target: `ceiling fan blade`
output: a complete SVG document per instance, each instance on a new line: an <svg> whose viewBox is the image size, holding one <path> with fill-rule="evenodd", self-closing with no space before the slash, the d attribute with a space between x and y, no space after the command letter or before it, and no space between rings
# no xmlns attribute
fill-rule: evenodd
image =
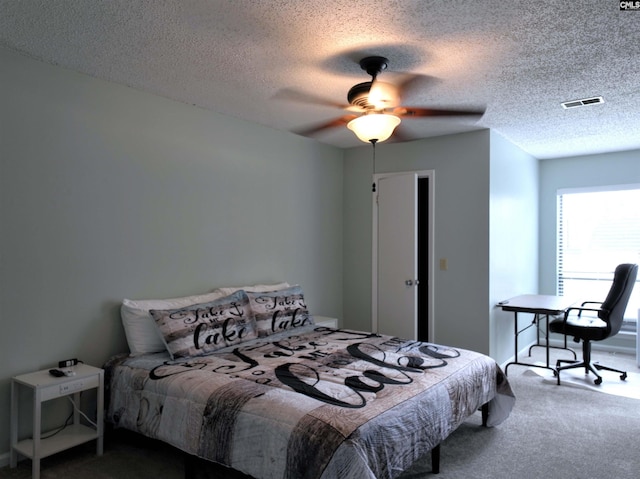
<svg viewBox="0 0 640 479"><path fill-rule="evenodd" d="M402 99L409 95L415 91L424 90L427 86L435 83L436 78L427 75L392 72L385 72L382 80L378 76L372 83L367 100L377 109L385 109L400 106Z"/></svg>
<svg viewBox="0 0 640 479"><path fill-rule="evenodd" d="M335 108L346 109L350 107L350 105L336 102L311 94L291 89L280 89L274 96L275 99L290 101L312 105L326 106Z"/></svg>
<svg viewBox="0 0 640 479"><path fill-rule="evenodd" d="M331 128L343 126L349 122L357 117L357 115L352 115L348 114L321 124L316 125L303 129L294 130L293 132L300 135L305 136L312 136L320 132Z"/></svg>
<svg viewBox="0 0 640 479"><path fill-rule="evenodd" d="M388 142L392 143L396 143L410 141L414 139L410 136L405 128L400 124L394 131Z"/></svg>
<svg viewBox="0 0 640 479"><path fill-rule="evenodd" d="M423 91L439 82L438 78L432 76L420 74L405 74L403 75L399 75L398 80L396 83L399 95L402 98L410 97L414 93Z"/></svg>
<svg viewBox="0 0 640 479"><path fill-rule="evenodd" d="M437 109L413 107L401 107L392 108L391 113L402 118L438 117L451 116L461 116L480 117L485 113L485 109L469 110L441 109Z"/></svg>

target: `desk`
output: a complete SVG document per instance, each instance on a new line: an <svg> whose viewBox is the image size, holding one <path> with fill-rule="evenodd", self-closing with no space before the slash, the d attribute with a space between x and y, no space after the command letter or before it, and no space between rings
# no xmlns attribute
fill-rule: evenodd
<svg viewBox="0 0 640 479"><path fill-rule="evenodd" d="M514 360L506 365L505 370L505 376L509 366L514 364L535 367L541 367L555 371L549 364L549 349L554 347L549 345L549 316L563 315L568 308L575 302L563 296L524 294L498 303L502 310L514 312L514 326L515 348ZM544 346L546 349L546 367L537 364L518 362L518 338L520 334L534 325L537 326L537 343L530 347L529 354L533 346ZM531 324L521 329L518 329L518 312L525 313L534 314L534 318ZM540 344L540 333L539 324L541 316L544 316L546 321L545 336L545 345ZM564 340L564 347L556 347L558 349L565 349L572 352L575 360L576 356L574 351L567 347L567 340L565 335Z"/></svg>

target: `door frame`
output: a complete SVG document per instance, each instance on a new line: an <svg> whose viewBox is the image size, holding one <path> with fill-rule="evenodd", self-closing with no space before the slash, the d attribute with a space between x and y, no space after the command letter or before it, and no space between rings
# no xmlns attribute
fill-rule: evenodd
<svg viewBox="0 0 640 479"><path fill-rule="evenodd" d="M428 305L427 311L428 323L428 336L430 342L435 342L434 293L434 256L435 194L435 170L415 170L409 171L382 173L373 174L373 182L376 186L380 178L402 175L413 175L417 178L429 178L428 201L428 236L427 254L428 258L428 272L426 280L426 286ZM378 212L377 192L373 192L372 199L372 289L371 307L372 315L372 331L377 333L378 329ZM419 278L422 287L424 278Z"/></svg>

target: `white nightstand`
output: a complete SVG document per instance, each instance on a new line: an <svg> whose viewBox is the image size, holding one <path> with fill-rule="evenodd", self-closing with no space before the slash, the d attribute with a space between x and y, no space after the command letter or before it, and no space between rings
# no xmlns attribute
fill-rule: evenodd
<svg viewBox="0 0 640 479"><path fill-rule="evenodd" d="M337 318L333 318L321 316L314 316L315 325L317 326L321 326L333 328L338 328L338 320Z"/></svg>
<svg viewBox="0 0 640 479"><path fill-rule="evenodd" d="M32 459L32 479L40 479L40 460L45 457L92 440L97 440L97 455L102 455L103 451L104 370L83 364L79 364L70 369L76 372L75 376L63 377L55 377L49 374L48 369L13 377L11 381L11 421L10 444L10 468L16 468L19 454ZM56 398L68 396L73 394L76 407L73 413L73 422L61 431L49 438L41 438L41 407L43 402ZM33 390L33 430L31 438L18 441L19 393L20 386ZM81 424L80 419L80 392L97 388L96 428Z"/></svg>

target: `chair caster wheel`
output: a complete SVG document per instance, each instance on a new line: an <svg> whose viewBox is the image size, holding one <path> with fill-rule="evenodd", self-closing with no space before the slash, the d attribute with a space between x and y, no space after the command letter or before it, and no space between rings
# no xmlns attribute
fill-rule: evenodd
<svg viewBox="0 0 640 479"><path fill-rule="evenodd" d="M627 373L625 371L620 377L620 379L624 381L624 379L625 381L627 377Z"/></svg>
<svg viewBox="0 0 640 479"><path fill-rule="evenodd" d="M597 378L594 380L594 384L599 385L602 383L602 378Z"/></svg>

